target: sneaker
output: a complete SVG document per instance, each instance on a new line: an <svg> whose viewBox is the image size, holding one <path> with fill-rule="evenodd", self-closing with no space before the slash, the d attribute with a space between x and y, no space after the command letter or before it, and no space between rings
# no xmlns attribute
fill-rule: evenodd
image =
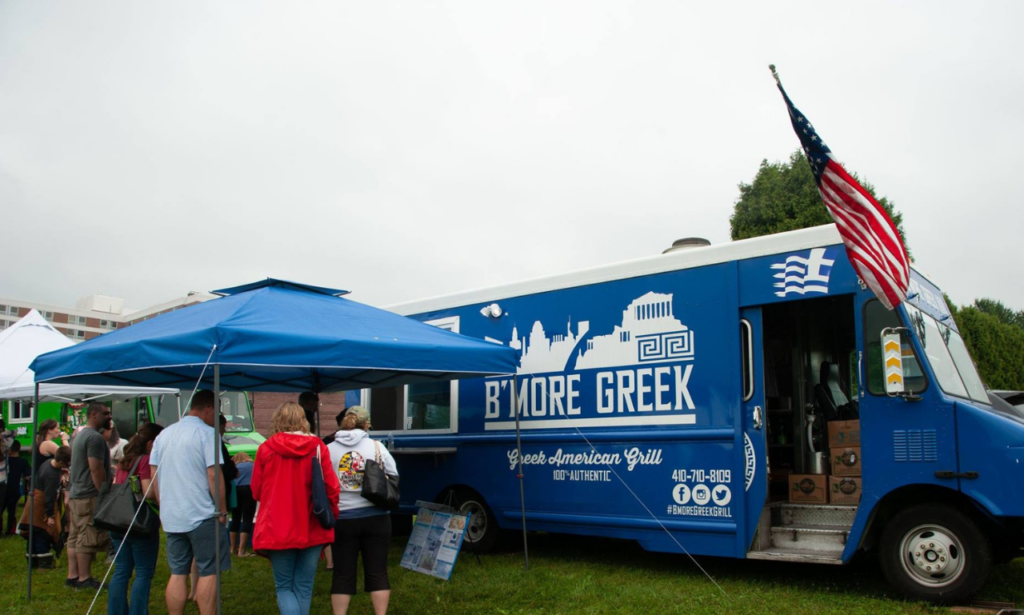
<svg viewBox="0 0 1024 615"><path fill-rule="evenodd" d="M100 582L91 577L83 581L78 581L76 584L76 589L88 589L95 590L100 588L101 586Z"/></svg>
<svg viewBox="0 0 1024 615"><path fill-rule="evenodd" d="M76 588L77 586L77 579L75 578L66 578L64 584L65 587L72 588Z"/></svg>

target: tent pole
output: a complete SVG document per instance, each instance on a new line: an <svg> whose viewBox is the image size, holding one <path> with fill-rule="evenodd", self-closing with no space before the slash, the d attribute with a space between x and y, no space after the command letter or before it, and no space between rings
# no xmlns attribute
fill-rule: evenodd
<svg viewBox="0 0 1024 615"><path fill-rule="evenodd" d="M39 384L37 381L35 387L34 404L30 410L32 417L32 448L29 499L29 530L28 545L26 550L28 566L28 574L27 601L31 603L32 595L32 547L34 539L34 503L35 499L34 495L36 480L36 466L38 462L38 447L35 442L37 438L38 422Z"/></svg>
<svg viewBox="0 0 1024 615"><path fill-rule="evenodd" d="M521 505L521 513L524 544L524 549L525 569L529 572L529 563L527 537L524 488L523 481L524 477L523 472L522 452L521 447L520 416L518 407L517 392L518 385L517 376L513 374L512 407L516 420L516 440L519 470L518 474Z"/></svg>
<svg viewBox="0 0 1024 615"><path fill-rule="evenodd" d="M216 614L221 615L221 581L220 558L221 503L220 496L222 472L221 468L220 421L220 384L219 363L214 363L214 414L213 425L215 434L214 441L215 472L214 479L215 494L214 499L214 505L217 515L214 526L215 535L216 597Z"/></svg>

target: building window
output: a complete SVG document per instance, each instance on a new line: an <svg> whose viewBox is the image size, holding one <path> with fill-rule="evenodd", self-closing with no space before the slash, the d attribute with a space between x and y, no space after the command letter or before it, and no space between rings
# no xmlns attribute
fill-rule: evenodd
<svg viewBox="0 0 1024 615"><path fill-rule="evenodd" d="M42 314L44 318L48 321L52 321L54 317L54 313L51 311L43 311Z"/></svg>
<svg viewBox="0 0 1024 615"><path fill-rule="evenodd" d="M0 314L3 314L7 312L8 307L5 305L0 305Z"/></svg>
<svg viewBox="0 0 1024 615"><path fill-rule="evenodd" d="M81 326L86 326L87 324L87 318L83 316L77 316L77 324Z"/></svg>
<svg viewBox="0 0 1024 615"><path fill-rule="evenodd" d="M76 330L74 333L74 337L77 339L85 339L85 332L81 330Z"/></svg>
<svg viewBox="0 0 1024 615"><path fill-rule="evenodd" d="M9 306L8 311L9 314L14 316L18 316L19 312L19 308L16 306L11 305L13 306Z"/></svg>

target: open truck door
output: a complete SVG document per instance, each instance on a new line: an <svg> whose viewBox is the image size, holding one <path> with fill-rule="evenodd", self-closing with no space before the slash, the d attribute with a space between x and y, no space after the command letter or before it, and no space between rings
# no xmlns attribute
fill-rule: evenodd
<svg viewBox="0 0 1024 615"><path fill-rule="evenodd" d="M763 344L761 308L746 308L741 311L740 329L743 385L743 400L741 404L743 452L742 458L745 494L744 527L738 530L744 551L749 550L755 538L767 498L768 482L767 429L763 369Z"/></svg>

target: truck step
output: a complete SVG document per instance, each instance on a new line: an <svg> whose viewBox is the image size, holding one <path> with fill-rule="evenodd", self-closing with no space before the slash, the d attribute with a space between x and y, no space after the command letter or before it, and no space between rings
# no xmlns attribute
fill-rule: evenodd
<svg viewBox="0 0 1024 615"><path fill-rule="evenodd" d="M747 553L747 559L778 561L832 565L841 565L842 561L840 556L842 551L831 553L794 548L771 548L773 549L762 551L753 551Z"/></svg>
<svg viewBox="0 0 1024 615"><path fill-rule="evenodd" d="M823 505L780 503L772 506L772 526L833 526L850 528L853 524L857 510L857 506Z"/></svg>
<svg viewBox="0 0 1024 615"><path fill-rule="evenodd" d="M846 543L850 527L827 525L806 524L804 525L794 525L772 526L770 533L771 549L795 549L835 555L841 555Z"/></svg>

